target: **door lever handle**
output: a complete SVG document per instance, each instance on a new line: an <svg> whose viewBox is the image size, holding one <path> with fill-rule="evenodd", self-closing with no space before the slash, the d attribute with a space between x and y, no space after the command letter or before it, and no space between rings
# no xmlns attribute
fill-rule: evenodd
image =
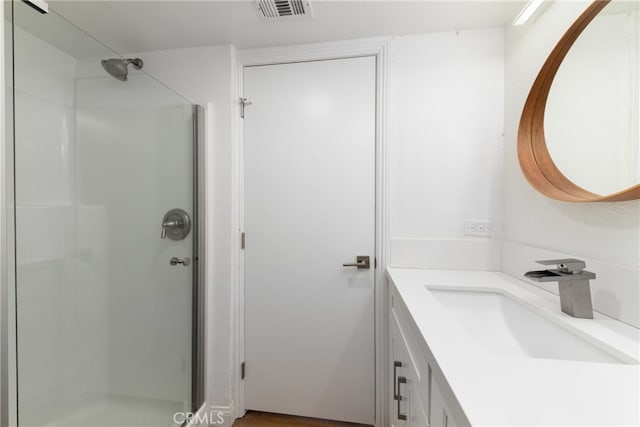
<svg viewBox="0 0 640 427"><path fill-rule="evenodd" d="M369 269L370 267L370 257L368 256L357 256L356 258L356 262L354 263L345 263L344 262L343 267L356 267L359 269Z"/></svg>

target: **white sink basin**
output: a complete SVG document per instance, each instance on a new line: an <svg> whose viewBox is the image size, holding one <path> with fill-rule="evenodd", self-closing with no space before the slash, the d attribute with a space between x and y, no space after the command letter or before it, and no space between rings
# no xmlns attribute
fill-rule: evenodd
<svg viewBox="0 0 640 427"><path fill-rule="evenodd" d="M427 285L429 291L459 322L477 344L488 352L505 356L570 360L606 363L636 363L638 362L604 344L596 345L575 334L569 325L564 325L560 322L551 320L546 312L526 305L510 295L495 291L480 291L441 289Z"/></svg>

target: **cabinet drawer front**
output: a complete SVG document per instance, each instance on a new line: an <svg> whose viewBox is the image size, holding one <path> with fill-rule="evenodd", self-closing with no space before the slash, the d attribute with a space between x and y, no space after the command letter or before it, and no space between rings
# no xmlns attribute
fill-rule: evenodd
<svg viewBox="0 0 640 427"><path fill-rule="evenodd" d="M410 338L408 338L402 323L398 318L395 312L391 311L389 318L391 328L390 338L392 341L392 355L393 361L398 361L402 362L402 367L396 369L398 375L402 375L407 377L411 387L412 398L421 401L421 407L425 410L424 417L428 418L429 386L428 376L429 368L426 359L421 353L417 353L410 342ZM396 348L401 347L401 351Z"/></svg>
<svg viewBox="0 0 640 427"><path fill-rule="evenodd" d="M408 316L402 303L398 304L399 300L399 296L392 290L390 294L391 314L398 326L400 330L412 364L416 372L416 378L420 383L425 392L422 397L424 402L428 402L428 378L429 364L427 358L424 353L423 346L417 332L407 317Z"/></svg>
<svg viewBox="0 0 640 427"><path fill-rule="evenodd" d="M390 427L428 427L428 416L426 410L428 406L428 400L424 399L427 389L419 379L415 365L411 358L409 349L401 328L394 314L390 312L389 316L390 334L390 352L392 367L390 378L391 382L390 392L394 397L399 396L399 400L395 398L390 400L391 405L390 410L391 418Z"/></svg>
<svg viewBox="0 0 640 427"><path fill-rule="evenodd" d="M389 331L391 364L390 375L390 384L389 393L392 398L388 400L390 405L389 410L391 419L390 426L395 427L404 427L409 425L411 406L411 401L412 391L410 388L414 382L415 373L412 367L407 347L401 331L395 316L389 312Z"/></svg>

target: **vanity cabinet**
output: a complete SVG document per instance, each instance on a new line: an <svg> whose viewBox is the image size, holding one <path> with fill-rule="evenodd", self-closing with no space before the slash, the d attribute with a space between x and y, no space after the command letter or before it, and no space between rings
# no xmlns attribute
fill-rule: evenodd
<svg viewBox="0 0 640 427"><path fill-rule="evenodd" d="M575 319L562 313L556 296L499 272L388 268L387 273L385 311L385 419L379 423L384 426L439 426L600 425L640 425L638 379L640 375L638 330L595 312L594 319Z"/></svg>
<svg viewBox="0 0 640 427"><path fill-rule="evenodd" d="M433 363L429 363L429 358L412 325L410 315L403 305L394 289L390 286L388 299L390 307L388 314L389 334L389 361L390 365L389 374L389 413L390 419L388 425L394 427L455 427L462 424L455 423L456 416L450 408L455 405L445 399L443 391L445 382L441 376L432 369Z"/></svg>

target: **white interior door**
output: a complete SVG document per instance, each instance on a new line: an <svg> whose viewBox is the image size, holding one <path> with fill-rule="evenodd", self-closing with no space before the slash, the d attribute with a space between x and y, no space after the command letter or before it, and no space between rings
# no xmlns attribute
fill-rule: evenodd
<svg viewBox="0 0 640 427"><path fill-rule="evenodd" d="M245 358L246 362L245 405L247 409L372 424L375 416L374 317L375 172L375 57L344 59L250 67L244 68L244 95L252 103L246 110L244 125L245 137ZM370 256L371 268L343 267L343 263L356 263L356 256Z"/></svg>

